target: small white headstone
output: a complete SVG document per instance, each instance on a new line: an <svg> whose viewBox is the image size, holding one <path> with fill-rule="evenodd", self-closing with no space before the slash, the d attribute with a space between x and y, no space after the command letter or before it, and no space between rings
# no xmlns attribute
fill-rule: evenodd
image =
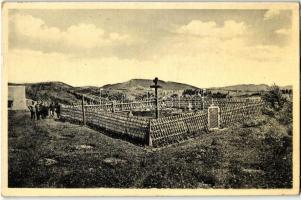
<svg viewBox="0 0 301 200"><path fill-rule="evenodd" d="M188 107L189 111L193 110L192 109L192 105L191 102L189 102Z"/></svg>

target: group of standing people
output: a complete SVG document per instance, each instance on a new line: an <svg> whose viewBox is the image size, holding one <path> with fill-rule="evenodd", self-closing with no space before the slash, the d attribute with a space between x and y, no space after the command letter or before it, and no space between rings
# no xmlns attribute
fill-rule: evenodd
<svg viewBox="0 0 301 200"><path fill-rule="evenodd" d="M32 104L29 106L28 107L31 113L31 119L34 120L46 119L47 117L54 118L56 113L56 117L59 118L60 118L60 113L61 107L59 103L57 101L56 103L52 102L49 104L46 102L41 101L39 102L32 101Z"/></svg>

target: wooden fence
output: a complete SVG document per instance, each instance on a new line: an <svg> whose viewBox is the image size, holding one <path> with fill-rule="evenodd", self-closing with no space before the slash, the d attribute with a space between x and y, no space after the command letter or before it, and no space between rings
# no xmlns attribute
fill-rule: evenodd
<svg viewBox="0 0 301 200"><path fill-rule="evenodd" d="M140 102L140 104L122 104L123 108L114 105L115 107L108 107L106 111L105 106L87 105L84 106L84 119L83 117L82 106L62 106L62 118L69 121L81 122L85 121L88 126L96 127L118 134L123 135L142 142L151 146L159 147L181 141L200 135L208 131L208 109L190 112L173 116L156 119L148 119L141 117L130 116L125 116L118 113L121 109L130 110L133 108L138 108L142 105L148 105L144 102ZM220 112L214 112L220 116L214 118L219 120L217 128L230 126L235 122L251 117L260 113L263 103L260 101L218 101L214 102L215 107L220 107ZM110 109L115 109L116 113L112 113ZM210 125L210 129L215 128Z"/></svg>
<svg viewBox="0 0 301 200"><path fill-rule="evenodd" d="M167 117L154 120L151 120L150 127L150 131L151 145L156 146L154 147L167 145L194 137L200 134L202 130L207 130L207 112L203 111L198 111L200 112L182 114L175 116Z"/></svg>
<svg viewBox="0 0 301 200"><path fill-rule="evenodd" d="M249 104L247 105L239 106L233 107L235 106L229 107L222 107L221 112L221 126L224 127L230 126L232 123L244 120L259 114L261 113L261 110L264 104L262 102L258 102L258 103Z"/></svg>
<svg viewBox="0 0 301 200"><path fill-rule="evenodd" d="M193 137L198 136L208 131L210 127L208 113L210 106L208 109L200 111L182 114L174 116L151 120L150 127L150 137L152 142L151 145L156 146L162 146L185 140ZM216 128L221 128L229 126L235 122L242 121L249 118L254 116L260 114L263 103L258 101L248 102L243 102L239 103L232 101L234 102L219 102L221 107L220 112L221 113L215 112L215 114L220 116L211 116L215 119L219 119L220 121L215 123L217 124ZM215 108L220 106L212 106Z"/></svg>
<svg viewBox="0 0 301 200"><path fill-rule="evenodd" d="M139 118L134 116L130 117L120 115L101 111L95 109L90 107L85 107L85 120L87 125L93 127L100 128L105 130L116 134L128 136L128 137L136 140L143 141L143 142L148 141L149 125L149 121L143 118ZM62 107L61 118L68 121L83 122L83 116L81 107L77 106Z"/></svg>
<svg viewBox="0 0 301 200"><path fill-rule="evenodd" d="M216 99L210 100L212 99L192 98L167 98L169 99L159 100L159 109L172 108L176 108L184 110L189 110L187 109L196 110L206 110L213 102L213 104L222 108L227 107L232 107L234 108L238 106L242 106L257 103L261 100L241 99L234 99L230 98L224 99ZM101 104L84 105L90 107L94 107L95 109L110 112L138 111L153 110L155 109L155 100L150 100L141 101L127 102L115 102L113 101L104 103L100 105Z"/></svg>

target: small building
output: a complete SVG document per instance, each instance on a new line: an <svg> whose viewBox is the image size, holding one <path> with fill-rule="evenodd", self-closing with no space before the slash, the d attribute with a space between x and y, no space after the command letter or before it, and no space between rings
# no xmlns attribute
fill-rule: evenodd
<svg viewBox="0 0 301 200"><path fill-rule="evenodd" d="M21 85L9 85L8 88L8 110L23 110L27 109L26 101L25 90L25 86Z"/></svg>

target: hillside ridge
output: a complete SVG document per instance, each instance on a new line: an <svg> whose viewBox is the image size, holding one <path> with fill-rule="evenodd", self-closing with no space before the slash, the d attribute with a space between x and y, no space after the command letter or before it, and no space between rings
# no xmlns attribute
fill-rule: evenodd
<svg viewBox="0 0 301 200"><path fill-rule="evenodd" d="M126 89L145 88L149 88L151 84L152 85L154 84L153 81L154 80L149 79L132 79L125 82L118 83L112 84L107 84L101 87L104 89ZM175 90L194 89L199 89L198 87L187 84L177 82L160 80L159 79L158 84L161 85L163 90Z"/></svg>
<svg viewBox="0 0 301 200"><path fill-rule="evenodd" d="M51 82L51 81L35 83L8 83L8 85L24 85L26 88L26 98L28 99L48 101L57 101L64 104L81 104L81 95L83 94L87 96L94 97L98 99L100 94L100 88L105 90L101 92L102 98L107 98L113 100L119 100L125 98L131 100L143 99L147 96L147 92L151 91L150 85L154 84L152 80L148 79L132 79L125 82L112 84L108 84L101 87L94 86L90 86L74 87L68 84L62 82L56 81ZM266 84L241 84L237 85L222 87L213 87L208 89L214 92L236 91L241 92L252 92L267 91L270 87ZM165 95L169 96L173 94L181 94L186 89L194 90L200 88L187 84L169 81L159 80L158 84L163 88L159 90ZM291 86L285 86L281 89L291 89Z"/></svg>

